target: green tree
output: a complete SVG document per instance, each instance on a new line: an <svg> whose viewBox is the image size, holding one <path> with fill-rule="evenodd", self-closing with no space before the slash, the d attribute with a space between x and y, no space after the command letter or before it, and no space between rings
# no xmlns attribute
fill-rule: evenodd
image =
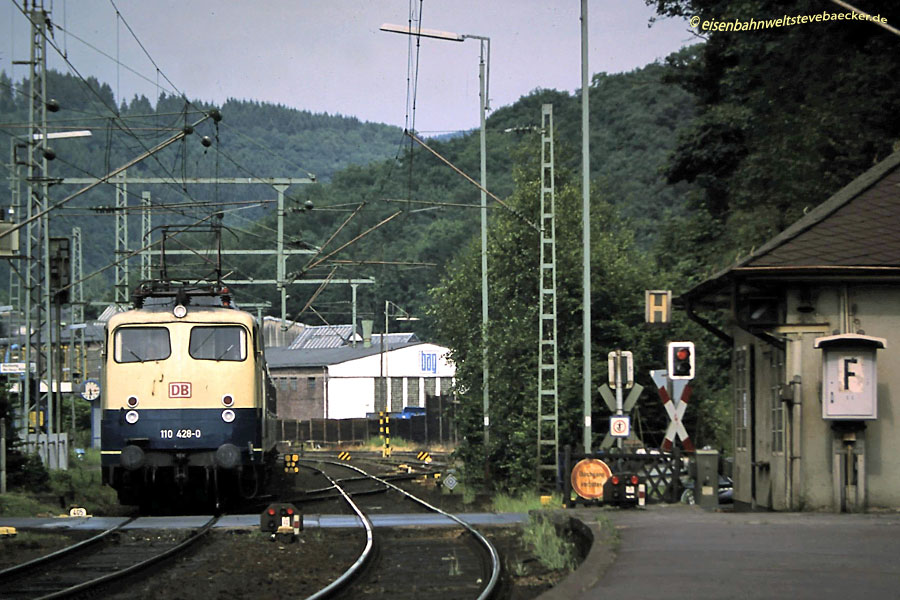
<svg viewBox="0 0 900 600"><path fill-rule="evenodd" d="M513 213L497 210L490 226L488 256L491 317L488 332L491 402L491 441L485 453L482 433L480 303L480 245L474 241L448 268L446 277L432 291L432 312L440 338L448 345L457 368L457 386L462 395L458 425L465 440L458 453L468 467L468 477L479 478L483 464L491 464L491 484L509 490L533 486L536 449L539 233ZM592 390L606 377L599 365L605 365L607 352L617 348L632 350L638 365L652 365L662 334L644 327L643 290L660 282L647 255L637 248L631 228L601 193L593 192L591 253L593 381ZM581 192L571 170L559 169L556 184L557 280L560 419L561 440L581 440L582 427L582 289ZM521 153L515 179L517 186L508 203L518 212L536 221L540 196L538 146L531 141ZM596 407L598 417L607 413L604 408Z"/></svg>
<svg viewBox="0 0 900 600"><path fill-rule="evenodd" d="M690 206L694 221L706 231L710 220L716 224L717 233L691 248L700 266L720 268L777 233L887 154L900 137L900 123L894 116L900 107L900 89L890 83L900 78L900 63L896 36L866 21L833 20L746 31L718 31L704 35L706 42L669 57L669 80L694 95L698 103L697 118L682 130L666 171L669 182L694 182L702 192L692 196ZM702 21L734 22L844 12L840 6L809 0L645 0L663 16L695 16ZM894 22L900 19L900 8L894 3L873 0L856 2L860 8Z"/></svg>

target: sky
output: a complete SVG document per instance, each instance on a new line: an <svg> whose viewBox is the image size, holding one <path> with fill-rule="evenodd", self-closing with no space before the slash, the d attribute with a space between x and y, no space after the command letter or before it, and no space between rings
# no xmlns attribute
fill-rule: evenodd
<svg viewBox="0 0 900 600"><path fill-rule="evenodd" d="M109 84L119 101L143 94L153 101L159 91L184 93L191 99L220 104L230 98L276 103L311 112L355 116L361 120L414 128L426 135L479 127L479 42L473 38L462 42L420 39L415 114L408 111L408 65L416 53L415 39L378 30L383 23L409 25L411 4L423 28L491 38L489 94L492 109L508 105L537 88L575 91L581 87L580 0L328 0L42 0L57 28L54 40L78 72ZM591 74L626 72L663 58L684 45L697 41L685 19L662 19L649 26L654 11L641 0L589 1L589 69ZM27 74L26 67L11 62L29 58L29 27L19 8L24 0L0 0L0 45L0 69L18 81ZM47 47L48 67L63 71L70 70L54 49Z"/></svg>

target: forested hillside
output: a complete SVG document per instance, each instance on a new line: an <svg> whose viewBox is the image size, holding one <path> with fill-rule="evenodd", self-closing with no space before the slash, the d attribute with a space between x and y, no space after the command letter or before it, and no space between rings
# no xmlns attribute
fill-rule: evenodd
<svg viewBox="0 0 900 600"><path fill-rule="evenodd" d="M429 287L439 282L446 265L479 229L480 211L453 205L478 205L479 191L395 128L253 102L230 101L220 108L223 119L216 127L206 120L193 135L128 170L128 177L304 177L315 174L318 184L294 186L288 190L288 235L293 246L315 247L325 242L360 204L364 206L325 250L325 254L399 210L401 214L333 258L365 264L339 264L334 277L374 277L378 284L360 289L361 311L371 316L385 298L423 315ZM691 115L693 101L682 91L663 83L665 67L653 64L632 73L594 76L592 146L596 187L606 201L621 207L642 248L649 248L664 214L680 214L687 185L667 186L658 172L674 142L674 129ZM50 163L51 176L101 176L200 118L197 110L211 107L166 95L155 105L142 96L116 107L110 86L89 78L85 83L73 76L50 73L47 87L63 109L50 115L52 130L91 128L92 138L53 141L57 159ZM488 188L503 199L514 191L512 172L518 153L531 152L538 133L506 130L539 126L541 103L554 104L558 171L579 169L580 107L577 95L538 89L515 104L495 111L488 119ZM139 206L142 191L150 191L154 204L185 202L178 214L153 213L153 225L204 219L210 206L190 207L195 203L220 203L232 235L225 235L225 244L237 248L272 248L274 190L265 186L205 185L138 186L128 185L129 205ZM53 216L53 232L66 235L75 224L83 228L86 274L112 262L115 190L108 184L77 199ZM26 82L13 82L0 73L0 145L27 120ZM435 149L477 180L479 160L477 131L445 141L429 141ZM348 288L324 291L315 307L331 320L349 320ZM227 267L247 276L273 278L275 261L244 256ZM111 297L111 269L87 282L93 298ZM288 305L295 315L314 291L310 286L294 286ZM275 290L253 286L241 291L245 301L277 300ZM138 247L140 214L130 212L130 248ZM54 201L78 189L69 185L50 188ZM294 256L287 265L290 272L300 272L306 261ZM335 265L330 264L303 275L327 276ZM431 331L431 320L419 324L424 333ZM503 209L491 206L489 222ZM209 148L200 143L201 135L211 139ZM312 201L313 211L302 210L305 202ZM237 202L269 201L261 206ZM302 318L321 323L308 312Z"/></svg>
<svg viewBox="0 0 900 600"><path fill-rule="evenodd" d="M402 213L388 224L346 250L342 258L383 262L429 263L432 267L418 264L341 266L343 275L373 275L378 282L373 291L375 300L388 299L421 316L429 303L428 288L435 286L469 241L477 237L480 225L480 191L420 146L408 142L400 159L346 170L336 175L331 184L306 191L317 209L291 216L291 232L299 232L307 243L322 244L341 218L363 201L366 208L349 224L344 237L356 236L400 209ZM613 75L599 74L593 78L591 99L594 188L598 200L615 207L623 238L634 238L636 247L649 254L660 228L669 216L683 214L687 194L693 187L687 184L667 185L661 171L669 153L675 146L675 130L693 115L693 101L687 93L663 82L667 67L655 63L633 72ZM502 199L513 195L518 183L514 178L515 165L530 164L532 178L540 174L537 162L541 104L552 103L556 133L556 168L561 177L580 171L580 96L552 90L538 89L512 105L498 109L487 120L488 188ZM428 145L476 180L479 176L478 133L474 132L444 142L429 140ZM321 302L342 302L350 298L348 290L322 295ZM490 200L489 223L494 223L507 210ZM422 334L432 334L434 318L416 324ZM524 214L537 222L537 208L531 205ZM270 215L264 222L270 227L275 223Z"/></svg>
<svg viewBox="0 0 900 600"><path fill-rule="evenodd" d="M342 169L391 157L397 153L403 134L398 128L335 115L317 114L257 102L230 100L218 109L225 116L217 126L207 119L192 135L127 170L128 178L161 177L177 180L194 177L248 178L253 177L315 177L319 185L326 184ZM116 106L109 84L49 70L47 78L48 96L59 102L60 111L48 114L49 131L91 130L91 138L52 140L50 144L57 158L49 163L50 177L98 177L132 160L203 116L198 112L212 107L164 94L155 105L142 96ZM189 222L207 217L211 208L189 205L214 202L226 208L226 221L238 229L273 211L274 190L258 185L169 185L139 186L133 183L127 190L129 206L139 207L142 192L150 191L154 205L177 202L187 203L175 213L154 209L153 226L174 222ZM54 214L50 224L54 235L68 235L74 225L83 228L85 275L110 263L114 247L115 186L105 185L74 200ZM28 81L13 81L4 73L0 73L0 147L5 148L0 180L5 195L9 188L9 137L26 133L28 114ZM87 282L92 298L111 298L111 270ZM140 215L132 210L129 222L130 248L139 248ZM52 201L57 201L80 189L80 185L53 185L50 191ZM28 169L20 163L19 176L23 181ZM201 136L210 137L210 147L201 144ZM250 204L251 200L270 201L261 205ZM24 150L16 158L25 163Z"/></svg>

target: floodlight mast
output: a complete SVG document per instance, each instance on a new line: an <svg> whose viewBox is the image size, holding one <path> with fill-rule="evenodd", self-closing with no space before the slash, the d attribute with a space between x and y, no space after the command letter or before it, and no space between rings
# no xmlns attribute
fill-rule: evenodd
<svg viewBox="0 0 900 600"><path fill-rule="evenodd" d="M490 38L482 36L411 27L385 23L379 29L383 31L458 42L468 39L480 40L479 78L480 82L480 163L481 207L481 250L482 292L482 344L483 390L484 444L486 458L489 453L489 431L490 423L488 340L488 293L487 270L487 197L485 192L487 188L486 175L486 111L490 110L488 88L490 53Z"/></svg>
<svg viewBox="0 0 900 600"><path fill-rule="evenodd" d="M91 137L93 133L89 130L75 130L77 131L57 132L44 134L38 133L33 134L33 138L36 142L45 138L49 140L54 139L65 139L72 138Z"/></svg>
<svg viewBox="0 0 900 600"><path fill-rule="evenodd" d="M387 23L383 23L380 28L381 31L397 33L407 35L411 35L451 41L463 42L466 37L459 34L437 30L421 28L411 28L407 26L398 25Z"/></svg>

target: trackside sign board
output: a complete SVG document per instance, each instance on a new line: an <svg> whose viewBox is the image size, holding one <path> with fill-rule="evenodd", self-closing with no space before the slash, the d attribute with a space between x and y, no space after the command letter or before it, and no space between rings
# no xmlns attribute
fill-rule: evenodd
<svg viewBox="0 0 900 600"><path fill-rule="evenodd" d="M612 475L611 471L607 464L598 459L583 459L573 467L571 475L571 482L573 490L581 497L588 500L602 499L603 495L603 487L605 483Z"/></svg>

